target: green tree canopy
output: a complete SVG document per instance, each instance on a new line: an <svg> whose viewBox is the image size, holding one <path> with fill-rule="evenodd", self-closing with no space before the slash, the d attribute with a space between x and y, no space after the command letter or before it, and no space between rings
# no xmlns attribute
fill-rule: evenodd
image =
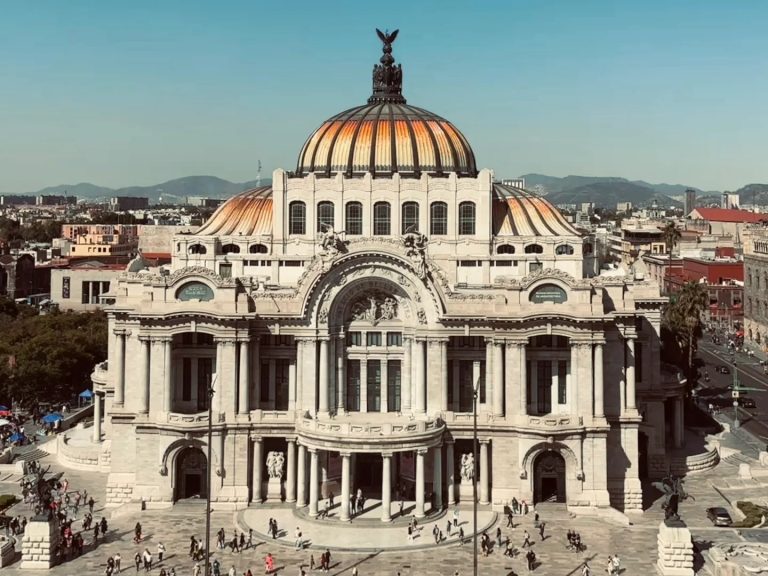
<svg viewBox="0 0 768 576"><path fill-rule="evenodd" d="M74 395L91 386L90 375L95 364L107 358L107 321L104 313L56 313L45 315L30 315L22 311L13 316L5 315L3 319L4 328L0 334L0 403L9 404L12 399L28 406L40 401L58 402L69 401Z"/></svg>

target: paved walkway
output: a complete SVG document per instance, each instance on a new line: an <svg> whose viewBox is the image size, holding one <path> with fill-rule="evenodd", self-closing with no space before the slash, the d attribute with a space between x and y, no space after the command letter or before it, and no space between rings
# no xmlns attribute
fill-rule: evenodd
<svg viewBox="0 0 768 576"><path fill-rule="evenodd" d="M472 542L462 545L450 540L437 547L432 544L431 523L425 522L421 534L414 544L408 544L405 528L397 523L391 527L378 525L373 518L344 525L301 518L298 522L291 509L281 508L250 509L237 513L215 510L212 516L212 533L223 527L228 540L248 523L259 533L265 532L269 515L273 515L287 532L278 541L255 537L255 547L240 553L214 549L213 554L227 571L233 565L239 575L249 569L261 575L264 554L273 553L281 576L298 574L300 565L308 566L311 554L318 560L321 547L328 546L334 548L331 575L349 575L356 565L361 576L377 575L395 576L399 570L402 575L451 576L456 569L464 576L472 572ZM508 529L503 517L489 528L488 533L494 537L497 526L501 526L503 538L518 548L522 543L524 529L530 533L540 565L534 573L567 576L578 575L582 563L588 559L595 574L602 574L609 554L620 553L626 576L655 575L657 528L663 517L658 497L645 513L633 516L631 526L616 526L597 518L573 517L556 509L542 508L546 539L542 541L533 525L533 514L517 519L518 526ZM66 470L65 475L73 489L86 489L96 500L95 519L107 516L110 526L109 536L94 549L91 534L86 535L86 552L82 557L51 569L53 576L103 574L107 558L120 551L123 567L135 573L132 563L134 554L147 548L154 554L159 542L164 542L168 552L162 566L174 566L179 576L192 574L193 562L186 556L190 537L203 539L205 502L182 503L167 511L146 511L113 516L103 508L106 474ZM733 498L755 499L761 495L748 488L720 491L713 488L738 475L738 467L723 461L716 469L687 477L686 488L696 498L682 503L680 510L696 541L706 548L711 542L738 542L761 539L768 531L714 528L706 518L705 509L710 506L727 506ZM522 557L511 559L494 550L487 558L479 557L481 575L505 575L526 573ZM565 549L567 529L578 530L587 546L586 552L578 555ZM298 524L313 547L295 551L292 534ZM132 542L133 527L138 520L142 523L147 540L137 545ZM2 570L3 576L29 575L16 563ZM0 482L0 493L18 493L18 484ZM460 518L469 537L470 509L462 509ZM28 507L18 504L10 513L30 516ZM369 551L373 543L392 545L387 551ZM481 526L493 520L490 512L483 511ZM52 470L61 470L52 457L47 457L43 463L52 463ZM445 536L448 515L438 521ZM349 551L350 545L365 547L362 551ZM379 515L375 508L369 512L375 517Z"/></svg>

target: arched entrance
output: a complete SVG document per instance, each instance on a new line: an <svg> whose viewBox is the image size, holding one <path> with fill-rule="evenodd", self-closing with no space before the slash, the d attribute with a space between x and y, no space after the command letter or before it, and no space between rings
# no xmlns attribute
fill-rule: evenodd
<svg viewBox="0 0 768 576"><path fill-rule="evenodd" d="M565 461L562 455L555 451L545 451L537 456L533 464L534 474L534 503L545 502L551 502L566 503L566 478L565 474L566 468Z"/></svg>
<svg viewBox="0 0 768 576"><path fill-rule="evenodd" d="M175 499L198 498L205 498L207 491L207 464L206 457L200 448L193 447L189 447L182 450L176 459L175 494Z"/></svg>

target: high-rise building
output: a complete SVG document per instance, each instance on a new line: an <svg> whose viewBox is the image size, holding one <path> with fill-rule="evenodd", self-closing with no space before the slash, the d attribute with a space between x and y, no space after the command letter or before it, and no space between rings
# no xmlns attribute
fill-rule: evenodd
<svg viewBox="0 0 768 576"><path fill-rule="evenodd" d="M696 190L688 188L685 193L685 199L684 216L687 217L695 207L696 201Z"/></svg>

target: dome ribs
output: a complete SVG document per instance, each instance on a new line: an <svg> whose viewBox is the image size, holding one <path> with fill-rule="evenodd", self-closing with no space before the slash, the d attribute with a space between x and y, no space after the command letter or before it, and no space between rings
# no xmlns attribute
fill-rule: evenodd
<svg viewBox="0 0 768 576"><path fill-rule="evenodd" d="M399 111L403 118L407 127L410 136L412 153L412 162L414 175L419 178L421 173L420 164L420 160L418 144L414 131L412 123L403 109L403 107L399 105L392 105Z"/></svg>

